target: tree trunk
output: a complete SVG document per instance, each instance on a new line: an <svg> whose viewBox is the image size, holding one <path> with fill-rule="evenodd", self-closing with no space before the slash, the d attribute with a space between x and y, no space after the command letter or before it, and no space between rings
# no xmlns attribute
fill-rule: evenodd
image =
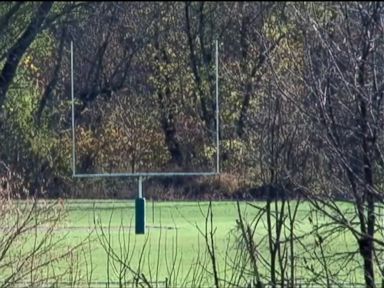
<svg viewBox="0 0 384 288"><path fill-rule="evenodd" d="M3 105L10 85L14 77L19 63L22 57L39 32L43 23L52 7L53 3L52 1L48 1L42 3L39 7L36 13L27 28L22 35L17 41L10 49L3 68L0 73L0 107Z"/></svg>

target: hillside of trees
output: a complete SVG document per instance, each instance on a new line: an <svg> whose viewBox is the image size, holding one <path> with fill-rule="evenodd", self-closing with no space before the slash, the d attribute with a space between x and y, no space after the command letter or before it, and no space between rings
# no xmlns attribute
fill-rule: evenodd
<svg viewBox="0 0 384 288"><path fill-rule="evenodd" d="M78 173L97 173L163 171L215 171L215 40L219 43L220 144L221 176L208 178L162 179L147 181L164 188L184 186L180 193L194 194L207 188L219 195L258 193L271 187L299 191L319 195L337 195L346 199L377 199L383 186L383 113L384 57L382 3L295 3L273 2L263 3L159 2L155 3L31 2L8 2L0 4L0 138L2 192L12 196L35 195L53 197L122 197L137 187L129 179L99 180L76 180L72 178L71 90L70 79L70 42L74 42L75 126L77 159L76 169Z"/></svg>

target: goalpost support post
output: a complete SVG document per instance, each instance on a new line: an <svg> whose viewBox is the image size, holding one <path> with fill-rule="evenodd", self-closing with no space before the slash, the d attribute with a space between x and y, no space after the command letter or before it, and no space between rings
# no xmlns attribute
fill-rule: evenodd
<svg viewBox="0 0 384 288"><path fill-rule="evenodd" d="M146 215L145 214L145 198L143 197L142 182L142 176L139 176L138 189L138 198L136 198L135 203L135 233L138 234L145 234Z"/></svg>

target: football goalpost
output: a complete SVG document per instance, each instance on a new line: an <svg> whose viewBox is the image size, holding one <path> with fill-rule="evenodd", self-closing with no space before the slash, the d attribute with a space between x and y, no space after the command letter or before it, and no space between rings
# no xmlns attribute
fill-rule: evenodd
<svg viewBox="0 0 384 288"><path fill-rule="evenodd" d="M165 177L167 176L172 177L181 176L179 177L188 176L212 176L220 174L220 155L219 122L219 108L218 63L218 42L216 39L215 44L215 107L216 129L215 133L216 139L216 167L215 171L199 172L152 172L120 173L89 173L85 174L76 172L76 146L75 123L75 101L74 78L74 61L73 40L70 44L70 67L71 71L70 75L71 81L71 85L72 133L72 177L77 178L91 178L114 177L134 177L138 178L138 195L135 201L135 234L145 234L146 219L145 212L145 198L143 194L142 182L144 177Z"/></svg>

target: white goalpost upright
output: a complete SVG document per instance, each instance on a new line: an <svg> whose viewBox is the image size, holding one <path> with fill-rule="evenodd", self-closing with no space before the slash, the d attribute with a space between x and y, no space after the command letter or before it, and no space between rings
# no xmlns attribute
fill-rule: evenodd
<svg viewBox="0 0 384 288"><path fill-rule="evenodd" d="M145 234L145 199L143 195L142 182L144 177L160 177L193 176L212 176L220 174L220 156L219 113L219 71L218 64L219 66L218 55L218 42L216 39L215 44L215 103L216 101L215 109L216 129L215 133L216 139L215 138L216 150L216 171L198 172L140 172L132 173L128 172L118 173L76 173L76 146L75 123L75 100L74 77L74 57L73 40L70 44L70 65L71 71L70 75L71 79L71 98L72 136L72 177L77 178L90 178L113 177L138 177L138 197L135 203L135 234Z"/></svg>

